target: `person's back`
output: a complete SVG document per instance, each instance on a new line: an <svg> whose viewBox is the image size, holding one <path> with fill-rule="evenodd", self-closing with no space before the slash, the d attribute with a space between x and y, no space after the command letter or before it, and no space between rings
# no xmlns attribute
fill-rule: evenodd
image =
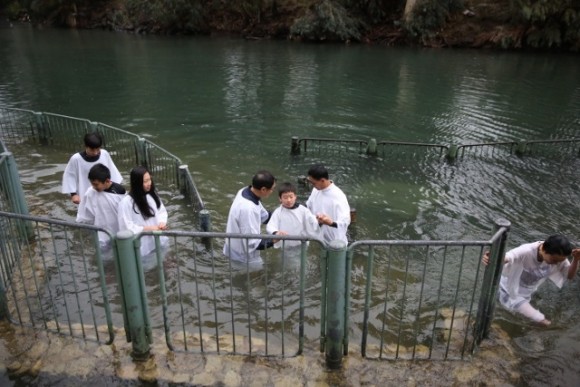
<svg viewBox="0 0 580 387"><path fill-rule="evenodd" d="M88 179L91 184L79 205L76 222L88 223L107 230L115 236L118 231L118 207L126 192L123 186L110 180L110 170L102 164L98 163L89 170ZM102 246L108 246L110 241L109 237L104 232L99 232L99 240Z"/></svg>
<svg viewBox="0 0 580 387"><path fill-rule="evenodd" d="M102 144L102 137L97 133L87 133L84 138L85 150L74 154L70 159L65 169L62 180L62 193L69 194L73 203L79 204L91 185L87 177L91 168L98 163L105 165L110 170L111 176L111 180L116 183L121 184L123 179L120 173L114 163L110 155L106 150L101 148Z"/></svg>

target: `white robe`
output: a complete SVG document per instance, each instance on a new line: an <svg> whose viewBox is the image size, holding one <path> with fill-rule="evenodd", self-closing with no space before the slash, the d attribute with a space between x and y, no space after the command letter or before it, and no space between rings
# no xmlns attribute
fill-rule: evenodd
<svg viewBox="0 0 580 387"><path fill-rule="evenodd" d="M160 223L167 223L168 218L168 214L166 209L162 202L158 209L154 200L150 195L146 195L147 201L150 207L153 211L155 215L149 219L145 220L136 206L134 208L134 200L130 195L126 195L119 204L118 215L119 231L130 230L136 235L142 233L144 226L156 226ZM155 241L153 236L145 236L140 238L141 245L140 250L141 257L152 252L155 248ZM168 242L168 237L161 237L161 242L164 247Z"/></svg>
<svg viewBox="0 0 580 387"><path fill-rule="evenodd" d="M293 236L300 236L311 239L322 239L321 232L321 228L315 216L309 209L304 206L300 205L294 208L287 208L281 205L273 212L266 228L269 234L279 231L284 231ZM289 240L276 242L273 247L278 248L282 246L287 247L295 247L301 245L301 241Z"/></svg>
<svg viewBox="0 0 580 387"><path fill-rule="evenodd" d="M243 191L249 187L246 187L239 190L231 206L228 217L226 229L226 233L254 234L257 235L261 234L261 224L267 220L269 215L259 199L256 203L242 195ZM255 265L260 265L262 261L258 248L261 242L261 238L251 239L243 239L233 238L226 240L223 250L224 255L228 256L231 260L243 263L249 263Z"/></svg>
<svg viewBox="0 0 580 387"><path fill-rule="evenodd" d="M91 186L88 175L91 168L99 162L109 168L111 175L111 181L121 184L123 180L122 176L113 162L110 155L105 149L101 149L99 159L93 162L86 162L79 153L75 153L70 159L65 169L62 180L62 193L68 194L75 193L79 195L82 203L84 195Z"/></svg>
<svg viewBox="0 0 580 387"><path fill-rule="evenodd" d="M314 187L306 204L312 213L316 215L320 213L330 216L337 225L337 227L325 225L321 226L323 239L326 244L328 244L336 239L348 244L347 233L347 229L350 223L350 207L346 196L341 189L333 183L326 188L320 191Z"/></svg>
<svg viewBox="0 0 580 387"><path fill-rule="evenodd" d="M110 231L114 238L119 229L118 214L118 205L126 195L106 192L97 192L91 185L84 195L84 199L79 204L76 221L82 223L87 223L104 229ZM110 237L103 232L99 232L99 240L102 246L110 246Z"/></svg>
<svg viewBox="0 0 580 387"><path fill-rule="evenodd" d="M522 304L530 301L533 294L548 277L558 288L562 287L567 277L568 270L570 263L567 259L557 264L549 264L537 261L538 247L543 242L534 242L525 244L511 250L506 253L506 262L504 265L500 281L500 301L503 306L512 311L516 311Z"/></svg>

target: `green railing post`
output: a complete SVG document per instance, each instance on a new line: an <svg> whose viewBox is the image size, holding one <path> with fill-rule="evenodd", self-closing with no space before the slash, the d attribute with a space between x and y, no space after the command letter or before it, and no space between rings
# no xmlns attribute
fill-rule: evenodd
<svg viewBox="0 0 580 387"><path fill-rule="evenodd" d="M490 254L490 259L488 264L485 269L476 323L474 330L475 342L479 345L483 339L488 337L489 331L493 317L497 295L504 259L506 242L511 224L508 220L499 218L495 223L494 228L494 234L498 232L501 228L505 228L505 232L496 240L492 243Z"/></svg>
<svg viewBox="0 0 580 387"><path fill-rule="evenodd" d="M299 138L295 136L292 137L291 149L291 153L292 155L296 155L300 154L300 149Z"/></svg>
<svg viewBox="0 0 580 387"><path fill-rule="evenodd" d="M36 117L36 124L38 135L39 143L42 145L48 145L50 136L48 125L44 117L44 114L40 112L33 112Z"/></svg>
<svg viewBox="0 0 580 387"><path fill-rule="evenodd" d="M8 186L6 190L12 209L16 214L29 215L29 212L24 193L20 180L17 167L16 162L12 153L8 151L0 154L1 157L5 157L8 175L7 178L8 182ZM23 220L19 220L18 222L20 234L24 240L29 240L35 236L30 222Z"/></svg>
<svg viewBox="0 0 580 387"><path fill-rule="evenodd" d="M376 139L372 138L374 139L370 139L367 146L367 154L370 155L376 156L378 152L377 147L377 143Z"/></svg>
<svg viewBox="0 0 580 387"><path fill-rule="evenodd" d="M344 338L346 330L345 309L347 304L346 283L346 254L347 256L346 244L342 241L337 240L332 242L328 245L327 278L326 282L327 290L326 309L327 307L325 355L327 368L336 369L340 368L342 364Z"/></svg>
<svg viewBox="0 0 580 387"><path fill-rule="evenodd" d="M117 250L115 256L119 273L119 287L122 287L122 292L124 300L123 305L124 307L125 329L130 329L126 336L132 343L132 356L136 359L143 359L148 357L150 348L147 324L148 319L146 304L146 295L144 290L141 285L139 272L142 266L136 261L140 258L136 255L134 246L135 236L130 230L125 230L117 233Z"/></svg>
<svg viewBox="0 0 580 387"><path fill-rule="evenodd" d="M206 232L210 232L211 230L211 220L210 215L208 210L204 209L200 211L199 210L200 223L200 227L201 231Z"/></svg>
<svg viewBox="0 0 580 387"><path fill-rule="evenodd" d="M0 320L10 319L9 318L9 312L6 295L6 291L1 277L0 280Z"/></svg>
<svg viewBox="0 0 580 387"><path fill-rule="evenodd" d="M527 142L523 141L520 142L519 141L515 150L515 154L518 156L524 156L526 152L527 148Z"/></svg>
<svg viewBox="0 0 580 387"><path fill-rule="evenodd" d="M149 168L149 160L148 160L146 140L143 138L138 138L136 142L135 141L136 151L136 157L137 165L141 165L147 167L145 168Z"/></svg>
<svg viewBox="0 0 580 387"><path fill-rule="evenodd" d="M456 145L450 145L446 157L448 161L454 161L457 157L459 147Z"/></svg>

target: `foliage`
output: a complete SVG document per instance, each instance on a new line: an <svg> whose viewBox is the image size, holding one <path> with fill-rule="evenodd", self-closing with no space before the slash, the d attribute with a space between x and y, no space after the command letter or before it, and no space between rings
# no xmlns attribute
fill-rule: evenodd
<svg viewBox="0 0 580 387"><path fill-rule="evenodd" d="M406 2L405 0L343 0L342 3L344 7L363 16L368 21L375 24L387 21L397 15L401 14Z"/></svg>
<svg viewBox="0 0 580 387"><path fill-rule="evenodd" d="M154 32L162 31L168 33L175 33L179 32L183 33L202 32L207 28L204 16L203 4L201 0L150 0L146 1L136 0L126 0L126 8L131 22L137 26L143 26L143 29Z"/></svg>
<svg viewBox="0 0 580 387"><path fill-rule="evenodd" d="M580 2L577 0L515 0L514 6L519 10L521 19L531 25L529 32L526 38L526 42L529 46L537 48L564 47L576 50L580 50Z"/></svg>
<svg viewBox="0 0 580 387"><path fill-rule="evenodd" d="M417 0L414 8L405 22L404 27L411 36L418 37L430 36L437 30L443 26L450 12L461 9L463 5L463 0Z"/></svg>
<svg viewBox="0 0 580 387"><path fill-rule="evenodd" d="M300 37L309 40L339 40L343 41L356 40L360 40L361 36L361 31L365 29L365 24L360 20L352 17L344 7L336 1L326 0L321 0L309 8L305 15L297 19L290 29L290 35Z"/></svg>

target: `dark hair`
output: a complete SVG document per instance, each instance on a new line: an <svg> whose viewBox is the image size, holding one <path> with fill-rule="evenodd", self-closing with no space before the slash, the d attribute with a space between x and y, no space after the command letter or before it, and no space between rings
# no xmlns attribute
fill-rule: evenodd
<svg viewBox="0 0 580 387"><path fill-rule="evenodd" d="M99 148L102 146L102 142L103 142L102 138L100 134L96 132L91 132L93 133L87 133L84 137L84 143L86 147L94 149Z"/></svg>
<svg viewBox="0 0 580 387"><path fill-rule="evenodd" d="M130 171L130 184L131 188L129 194L134 200L133 210L137 213L141 214L145 220L155 216L154 210L150 208L149 204L148 204L146 195L149 194L154 200L158 209L160 208L161 202L156 192L154 183L152 179L150 192L145 192L143 188L144 175L149 172L147 168L143 166L137 166ZM136 211L135 207L137 207L139 211Z"/></svg>
<svg viewBox="0 0 580 387"><path fill-rule="evenodd" d="M542 248L544 252L548 254L555 255L569 256L572 251L572 246L568 238L562 235L556 234L548 237L543 243Z"/></svg>
<svg viewBox="0 0 580 387"><path fill-rule="evenodd" d="M278 192L278 196L281 197L284 193L288 193L291 192L296 194L297 191L295 186L292 183L288 182L283 182L279 187Z"/></svg>
<svg viewBox="0 0 580 387"><path fill-rule="evenodd" d="M106 180L111 178L111 174L109 168L99 162L92 167L91 168L88 174L88 177L89 181L98 181L104 183Z"/></svg>
<svg viewBox="0 0 580 387"><path fill-rule="evenodd" d="M275 177L268 171L264 170L260 170L254 175L252 179L252 187L259 190L259 189L264 188L271 189L276 181Z"/></svg>
<svg viewBox="0 0 580 387"><path fill-rule="evenodd" d="M308 171L308 175L316 180L327 179L328 181L329 177L329 174L327 169L321 164L315 164L310 167Z"/></svg>

